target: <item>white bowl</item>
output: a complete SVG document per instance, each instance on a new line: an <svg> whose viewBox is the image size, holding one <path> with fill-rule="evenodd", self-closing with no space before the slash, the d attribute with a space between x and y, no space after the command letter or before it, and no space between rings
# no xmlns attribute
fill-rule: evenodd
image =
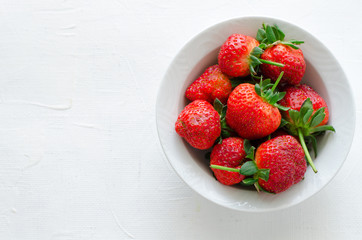
<svg viewBox="0 0 362 240"><path fill-rule="evenodd" d="M170 163L181 178L194 190L205 198L218 204L235 210L251 212L260 212L281 209L295 205L312 196L324 187L336 174L341 167L347 156L352 142L355 125L355 119L354 102L351 89L347 79L339 63L327 48L316 38L304 30L290 23L277 19L265 17L243 17L226 21L215 25L205 30L196 36L182 48L170 65L159 89L156 107L156 116L159 139L165 154ZM174 125L178 115L188 102L184 95L186 89L208 66L217 63L217 55L220 47L230 34L239 33L255 37L257 30L263 23L276 24L285 32L287 38L306 41L301 46L307 65L306 72L302 82L309 84L326 100L330 113L329 124L336 128L336 133L328 132L319 140L318 145L319 155L314 161L318 171L316 175L309 166L304 180L284 192L277 194L260 193L236 187L224 186L215 179L209 167L209 163L204 157L205 152L192 148L175 132Z"/></svg>

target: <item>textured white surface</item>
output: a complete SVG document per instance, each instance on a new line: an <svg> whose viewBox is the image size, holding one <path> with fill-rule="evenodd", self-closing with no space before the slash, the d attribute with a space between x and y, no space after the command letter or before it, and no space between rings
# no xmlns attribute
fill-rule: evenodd
<svg viewBox="0 0 362 240"><path fill-rule="evenodd" d="M10 1L2 0L0 12L0 240L49 239L56 240L109 239L263 239L267 236L271 239L362 239L362 193L359 186L362 163L359 151L362 144L362 120L360 68L362 56L362 31L360 27L362 3L358 1L277 1L172 1L73 0L27 0ZM164 156L158 143L155 122L155 105L158 87L171 60L183 45L199 32L218 22L246 15L263 15L281 18L295 23L319 38L339 60L355 90L357 125L351 151L342 169L327 187L304 203L282 211L262 214L240 213L215 205L196 194L176 175Z"/></svg>

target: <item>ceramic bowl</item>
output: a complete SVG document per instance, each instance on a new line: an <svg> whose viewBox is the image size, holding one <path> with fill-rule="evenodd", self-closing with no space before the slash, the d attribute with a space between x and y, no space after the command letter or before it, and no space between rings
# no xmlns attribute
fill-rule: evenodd
<svg viewBox="0 0 362 240"><path fill-rule="evenodd" d="M315 37L298 26L282 20L265 17L241 17L216 24L198 34L182 48L172 61L166 73L159 89L156 107L156 120L159 139L165 154L170 163L179 176L195 191L210 201L235 210L251 212L259 212L277 210L293 206L302 202L318 192L331 181L343 164L347 156L352 142L355 125L355 119L354 102L350 85L338 61L324 45ZM313 160L318 170L316 175L309 166L306 172L304 180L288 189L287 191L277 194L260 193L242 188L222 185L214 178L208 162L204 156L205 152L193 148L175 132L174 127L178 115L188 102L184 94L186 89L207 67L217 63L217 56L220 47L231 34L238 33L255 37L257 30L263 23L270 24L276 24L285 32L288 39L296 39L306 41L301 46L307 65L305 74L302 80L316 90L327 102L330 113L329 124L335 127L336 133L328 132L318 140L318 157Z"/></svg>

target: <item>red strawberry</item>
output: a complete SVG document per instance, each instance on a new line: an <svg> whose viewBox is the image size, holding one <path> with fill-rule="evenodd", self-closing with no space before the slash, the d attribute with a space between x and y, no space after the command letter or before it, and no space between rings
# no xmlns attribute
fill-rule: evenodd
<svg viewBox="0 0 362 240"><path fill-rule="evenodd" d="M279 81L275 83L272 89L269 88L270 80L266 80L258 84L254 85L247 83L241 84L236 87L230 95L227 104L226 121L229 126L238 133L239 136L246 139L256 139L264 137L275 131L279 126L281 122L281 115L278 109L280 106L275 103L284 97L283 93L274 92L275 88Z"/></svg>
<svg viewBox="0 0 362 240"><path fill-rule="evenodd" d="M284 90L286 93L285 97L279 102L282 106L288 107L291 109L299 111L302 105L307 98L311 98L310 99L313 105L313 113L317 110L323 107L325 108L324 110L325 116L323 120L318 126L324 125L328 122L329 118L329 113L327 105L323 98L315 91L309 86L305 84L300 84L302 85L292 86L286 87ZM288 112L285 115L285 117L290 120L290 118Z"/></svg>
<svg viewBox="0 0 362 240"><path fill-rule="evenodd" d="M284 65L283 67L278 67L266 64L263 64L260 66L261 74L265 77L269 78L273 81L275 81L283 70L284 74L281 83L288 83L294 85L298 84L301 80L305 72L306 66L303 54L301 50L296 45L303 43L303 41L291 40L288 41L284 40L285 35L277 25L272 26L263 24L262 28L258 29L256 38L260 43L259 47L265 51L260 55L261 60L260 61L264 63L270 61L280 63Z"/></svg>
<svg viewBox="0 0 362 240"><path fill-rule="evenodd" d="M307 167L302 146L299 143L294 137L287 135L283 135L267 141L260 145L257 150L255 156L255 160L256 164L259 169L270 169L269 175L269 179L266 181L262 179L258 180L260 186L264 189L270 192L277 193L283 192L293 185L299 182L303 179Z"/></svg>
<svg viewBox="0 0 362 240"><path fill-rule="evenodd" d="M188 87L185 94L188 99L192 101L200 99L200 100L204 100L213 103L217 97L222 103L226 104L227 99L232 90L232 86L229 77L222 73L218 65L213 65L205 70L205 72Z"/></svg>
<svg viewBox="0 0 362 240"><path fill-rule="evenodd" d="M246 155L243 145L244 143L243 139L236 137L230 137L223 140L221 144L215 145L211 152L210 159L210 164L215 165L235 168L240 169L242 163ZM212 168L214 174L218 181L225 185L231 185L239 183L246 177L237 172L226 171Z"/></svg>
<svg viewBox="0 0 362 240"><path fill-rule="evenodd" d="M253 49L259 45L258 41L252 37L240 34L232 34L225 42L221 47L218 57L218 62L222 71L226 74L233 77L243 77L249 75L250 73L249 65L251 60L249 56Z"/></svg>
<svg viewBox="0 0 362 240"><path fill-rule="evenodd" d="M182 137L192 146L198 149L207 149L211 147L214 143L216 139L220 136L221 132L221 127L220 116L210 103L206 101L202 100L195 100L189 104L183 109L178 118L175 124L175 129L178 134Z"/></svg>
<svg viewBox="0 0 362 240"><path fill-rule="evenodd" d="M285 97L279 102L282 106L291 108L289 110L283 113L285 119L284 123L289 133L295 136L298 136L300 142L304 150L308 162L311 166L314 172L317 172L307 147L308 142L312 143L315 155L317 157L317 141L315 136L327 130L335 131L333 127L326 124L329 118L329 112L325 101L310 87L304 84L296 86L287 87Z"/></svg>
<svg viewBox="0 0 362 240"><path fill-rule="evenodd" d="M285 65L284 67L280 67L272 65L267 64L263 64L259 67L263 76L269 78L275 82L281 72L284 71L283 79L281 79L281 83L287 83L293 85L297 85L301 81L306 69L306 65L303 54L301 49L295 49L289 46L282 44L277 44L272 46L265 49L263 54L261 55L261 59L265 60L270 61L281 63Z"/></svg>

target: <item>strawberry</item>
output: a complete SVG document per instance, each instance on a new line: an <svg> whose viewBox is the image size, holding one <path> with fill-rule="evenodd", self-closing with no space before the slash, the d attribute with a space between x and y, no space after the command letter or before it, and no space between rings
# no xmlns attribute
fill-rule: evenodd
<svg viewBox="0 0 362 240"><path fill-rule="evenodd" d="M305 72L306 66L302 50L295 46L304 42L302 41L293 40L287 41L284 40L285 34L281 31L277 25L271 26L267 25L263 25L263 27L258 30L257 36L257 40L262 43L258 46L265 51L260 55L260 58L265 61L270 61L280 63L284 65L283 67L277 67L273 65L268 64L264 64L260 65L261 74L265 77L269 78L273 81L275 81L283 70L284 74L281 80L281 84L288 83L288 84L297 85L301 80Z"/></svg>
<svg viewBox="0 0 362 240"><path fill-rule="evenodd" d="M210 103L204 100L195 100L186 106L179 115L175 124L175 129L178 134L182 137L193 147L199 149L207 149L213 146L216 139L220 136L221 132L221 128L220 117L217 111L213 107Z"/></svg>
<svg viewBox="0 0 362 240"><path fill-rule="evenodd" d="M255 163L254 158L254 153L255 147L253 147L248 139L243 140L240 138L234 137L236 138L229 138L230 140L226 139L222 142L227 141L224 147L220 147L216 149L212 161L210 161L210 167L214 172L218 180L227 185L231 182L235 182L239 183L240 178L243 185L250 185L254 184L257 190L262 189L258 183L258 178L268 180L269 176L269 169L258 169ZM223 154L227 153L227 160L223 160ZM253 178L249 178L245 179L245 176L251 176L252 174ZM230 167L234 165L239 165L236 167ZM242 141L243 146L240 145ZM234 141L238 141L237 143Z"/></svg>
<svg viewBox="0 0 362 240"><path fill-rule="evenodd" d="M258 168L264 169L262 168L270 169L268 181L259 178L258 183L264 190L274 193L279 193L285 191L294 184L300 182L303 178L307 167L304 154L303 149L299 142L294 137L287 135L283 135L267 141L260 145L257 150L255 156L255 162Z"/></svg>
<svg viewBox="0 0 362 240"><path fill-rule="evenodd" d="M279 193L285 191L294 184L300 182L303 178L307 167L302 147L298 141L293 137L289 135L284 135L269 140L263 143L257 148L254 160L254 152L255 148L251 146L249 140L244 140L244 148L247 154L246 158L252 159L251 161L247 161L239 168L233 168L220 165L211 165L209 166L215 170L222 170L241 174L246 176L242 182L245 185L254 185L259 192L261 190L273 193Z"/></svg>
<svg viewBox="0 0 362 240"><path fill-rule="evenodd" d="M236 137L230 137L223 140L221 144L218 144L213 147L210 157L210 165L216 165L235 168L240 169L243 161L246 155L243 145L244 145L243 139ZM231 185L239 183L246 177L237 172L226 171L212 168L215 176L219 182L225 185Z"/></svg>
<svg viewBox="0 0 362 240"><path fill-rule="evenodd" d="M281 125L284 126L290 134L298 137L306 156L307 161L311 166L314 172L318 172L313 162L307 147L307 143L310 142L313 148L315 156L317 156L317 143L316 136L328 130L333 132L336 130L331 126L326 124L329 118L329 113L327 105L323 98L310 87L307 85L303 84L297 86L287 87L285 98L279 101L280 105L290 108L289 110L283 113L284 118Z"/></svg>
<svg viewBox="0 0 362 240"><path fill-rule="evenodd" d="M261 56L262 59L281 63L285 65L284 67L279 67L271 65L266 64L262 64L260 68L262 75L269 78L273 81L277 79L281 71L284 71L284 75L280 83L287 83L293 85L297 85L301 81L306 69L306 64L304 58L303 53L301 49L293 49L292 47L282 44L276 44L264 50L264 52Z"/></svg>
<svg viewBox="0 0 362 240"><path fill-rule="evenodd" d="M243 77L247 76L251 73L256 74L254 69L257 65L261 64L263 60L261 60L258 58L263 51L258 47L259 43L255 38L248 36L240 34L232 34L223 44L220 49L218 56L218 63L222 72L232 77ZM270 64L275 64L279 66L284 66L284 65L267 61L263 62Z"/></svg>
<svg viewBox="0 0 362 240"><path fill-rule="evenodd" d="M323 107L324 107L324 110L325 116L321 123L318 126L324 125L328 122L329 118L329 114L328 107L324 99L315 91L309 86L305 84L300 84L302 85L293 86L289 86L283 89L286 93L285 97L278 103L281 105L287 107L294 110L299 111L304 101L309 97L313 105L313 114L317 110ZM290 120L290 117L287 111L285 115L286 119Z"/></svg>
<svg viewBox="0 0 362 240"><path fill-rule="evenodd" d="M229 77L221 72L219 65L213 65L205 70L205 72L188 87L185 94L188 99L192 101L199 99L208 101L212 104L217 97L222 103L226 104L227 99L232 90L232 86Z"/></svg>
<svg viewBox="0 0 362 240"><path fill-rule="evenodd" d="M281 73L279 80L273 85L271 84L269 79L262 81L258 84L253 85L248 83L241 84L236 87L230 95L227 104L226 121L229 126L238 133L239 136L246 139L258 139L267 136L276 130L279 126L281 122L281 115L278 109L279 108L286 110L287 109L276 103L283 98L285 93L275 92L276 86L283 75Z"/></svg>

